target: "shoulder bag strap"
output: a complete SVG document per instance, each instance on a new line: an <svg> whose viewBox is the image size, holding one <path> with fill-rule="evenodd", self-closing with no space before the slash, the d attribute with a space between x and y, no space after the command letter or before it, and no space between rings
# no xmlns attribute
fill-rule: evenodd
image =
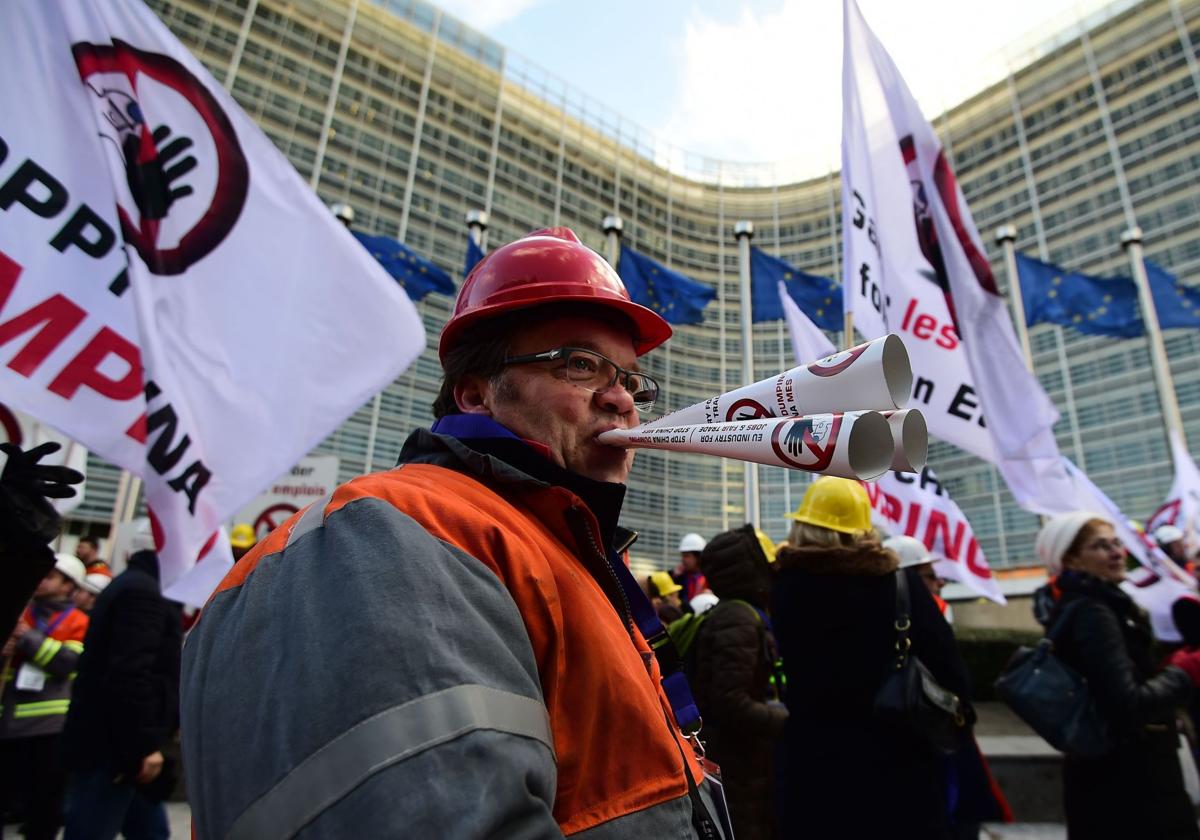
<svg viewBox="0 0 1200 840"><path fill-rule="evenodd" d="M897 569L893 575L895 582L895 621L894 626L896 633L896 670L902 669L907 660L911 646L911 641L908 634L911 627L911 608L906 574L903 569Z"/></svg>

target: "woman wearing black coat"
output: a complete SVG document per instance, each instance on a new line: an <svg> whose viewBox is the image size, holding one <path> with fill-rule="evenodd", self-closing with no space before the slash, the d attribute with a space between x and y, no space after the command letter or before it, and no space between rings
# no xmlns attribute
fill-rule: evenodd
<svg viewBox="0 0 1200 840"><path fill-rule="evenodd" d="M700 567L719 602L707 612L695 642L696 651L693 681L696 701L704 722L700 738L705 742L708 757L720 765L734 831L737 840L766 840L774 835L772 824L773 753L789 713L781 703L770 702L773 695L770 685L776 654L767 608L771 573L767 554L751 524L715 536L702 551Z"/></svg>
<svg viewBox="0 0 1200 840"><path fill-rule="evenodd" d="M1050 628L1071 607L1055 640L1058 657L1086 678L1098 712L1108 724L1116 744L1110 753L1099 757L1066 756L1064 764L1064 803L1070 840L1114 840L1137 837L1165 840L1200 837L1195 814L1185 790L1177 753L1176 709L1186 704L1200 678L1200 653L1181 651L1164 670L1157 669L1152 651L1153 638L1147 617L1118 585L1125 576L1125 552L1110 523L1103 516L1081 512L1057 516L1042 527L1035 550L1053 578L1039 600L1051 603L1046 624Z"/></svg>
<svg viewBox="0 0 1200 840"><path fill-rule="evenodd" d="M771 603L776 634L787 678L789 719L784 735L778 792L780 819L787 837L904 838L940 840L951 837L943 756L874 717L873 701L895 657L895 599L898 558L869 537L870 505L863 488L855 482L825 477L811 485L793 519L797 521L788 546L778 551ZM966 698L967 677L950 629L915 571L906 569L911 610L911 648L943 687Z"/></svg>

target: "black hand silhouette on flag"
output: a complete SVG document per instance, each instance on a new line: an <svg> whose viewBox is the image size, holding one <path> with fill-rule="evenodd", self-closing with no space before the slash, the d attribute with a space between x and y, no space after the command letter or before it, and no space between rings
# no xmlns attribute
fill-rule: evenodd
<svg viewBox="0 0 1200 840"><path fill-rule="evenodd" d="M192 187L187 184L172 188L173 183L196 167L196 158L189 154L171 165L173 161L193 146L193 141L186 137L178 137L159 147L170 135L170 129L163 124L153 131L153 147L145 154L143 138L139 133L127 133L122 142L128 185L143 220L163 219L175 201L193 193Z"/></svg>

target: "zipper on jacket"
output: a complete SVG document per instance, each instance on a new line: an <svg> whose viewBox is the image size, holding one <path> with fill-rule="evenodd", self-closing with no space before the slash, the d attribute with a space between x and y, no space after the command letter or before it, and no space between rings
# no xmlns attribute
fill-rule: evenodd
<svg viewBox="0 0 1200 840"><path fill-rule="evenodd" d="M586 534L588 542L599 558L620 599L619 604L613 604L617 609L632 640L634 625L632 615L632 609L627 596L606 554L596 541L591 529L586 521L586 517L577 505L570 508L577 517L579 526Z"/></svg>

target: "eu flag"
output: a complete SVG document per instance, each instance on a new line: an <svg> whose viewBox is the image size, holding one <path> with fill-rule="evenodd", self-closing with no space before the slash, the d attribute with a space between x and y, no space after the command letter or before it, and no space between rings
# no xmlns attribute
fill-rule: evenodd
<svg viewBox="0 0 1200 840"><path fill-rule="evenodd" d="M670 324L690 324L702 322L704 307L717 296L715 290L669 269L653 260L622 245L618 271L633 301L649 308L656 312Z"/></svg>
<svg viewBox="0 0 1200 840"><path fill-rule="evenodd" d="M1018 253L1016 258L1027 326L1045 322L1071 327L1085 334L1118 337L1135 337L1143 334L1144 328L1138 309L1136 287L1127 277L1101 278L1065 270Z"/></svg>
<svg viewBox="0 0 1200 840"><path fill-rule="evenodd" d="M449 274L433 263L419 256L404 244L392 238L366 234L356 231L352 233L395 280L400 283L412 301L417 302L433 290L451 296L456 294L455 285Z"/></svg>
<svg viewBox="0 0 1200 840"><path fill-rule="evenodd" d="M478 262L482 260L485 255L481 247L476 242L474 238L468 235L464 271L464 278L468 275Z"/></svg>
<svg viewBox="0 0 1200 840"><path fill-rule="evenodd" d="M1200 328L1200 290L1179 283L1175 277L1150 261L1144 262L1159 322L1162 329L1175 328Z"/></svg>
<svg viewBox="0 0 1200 840"><path fill-rule="evenodd" d="M836 331L843 329L843 302L841 286L828 278L808 274L752 246L751 251L751 293L752 321L757 322L780 319L785 316L778 293L778 281L783 281L787 292L807 317L823 330Z"/></svg>

